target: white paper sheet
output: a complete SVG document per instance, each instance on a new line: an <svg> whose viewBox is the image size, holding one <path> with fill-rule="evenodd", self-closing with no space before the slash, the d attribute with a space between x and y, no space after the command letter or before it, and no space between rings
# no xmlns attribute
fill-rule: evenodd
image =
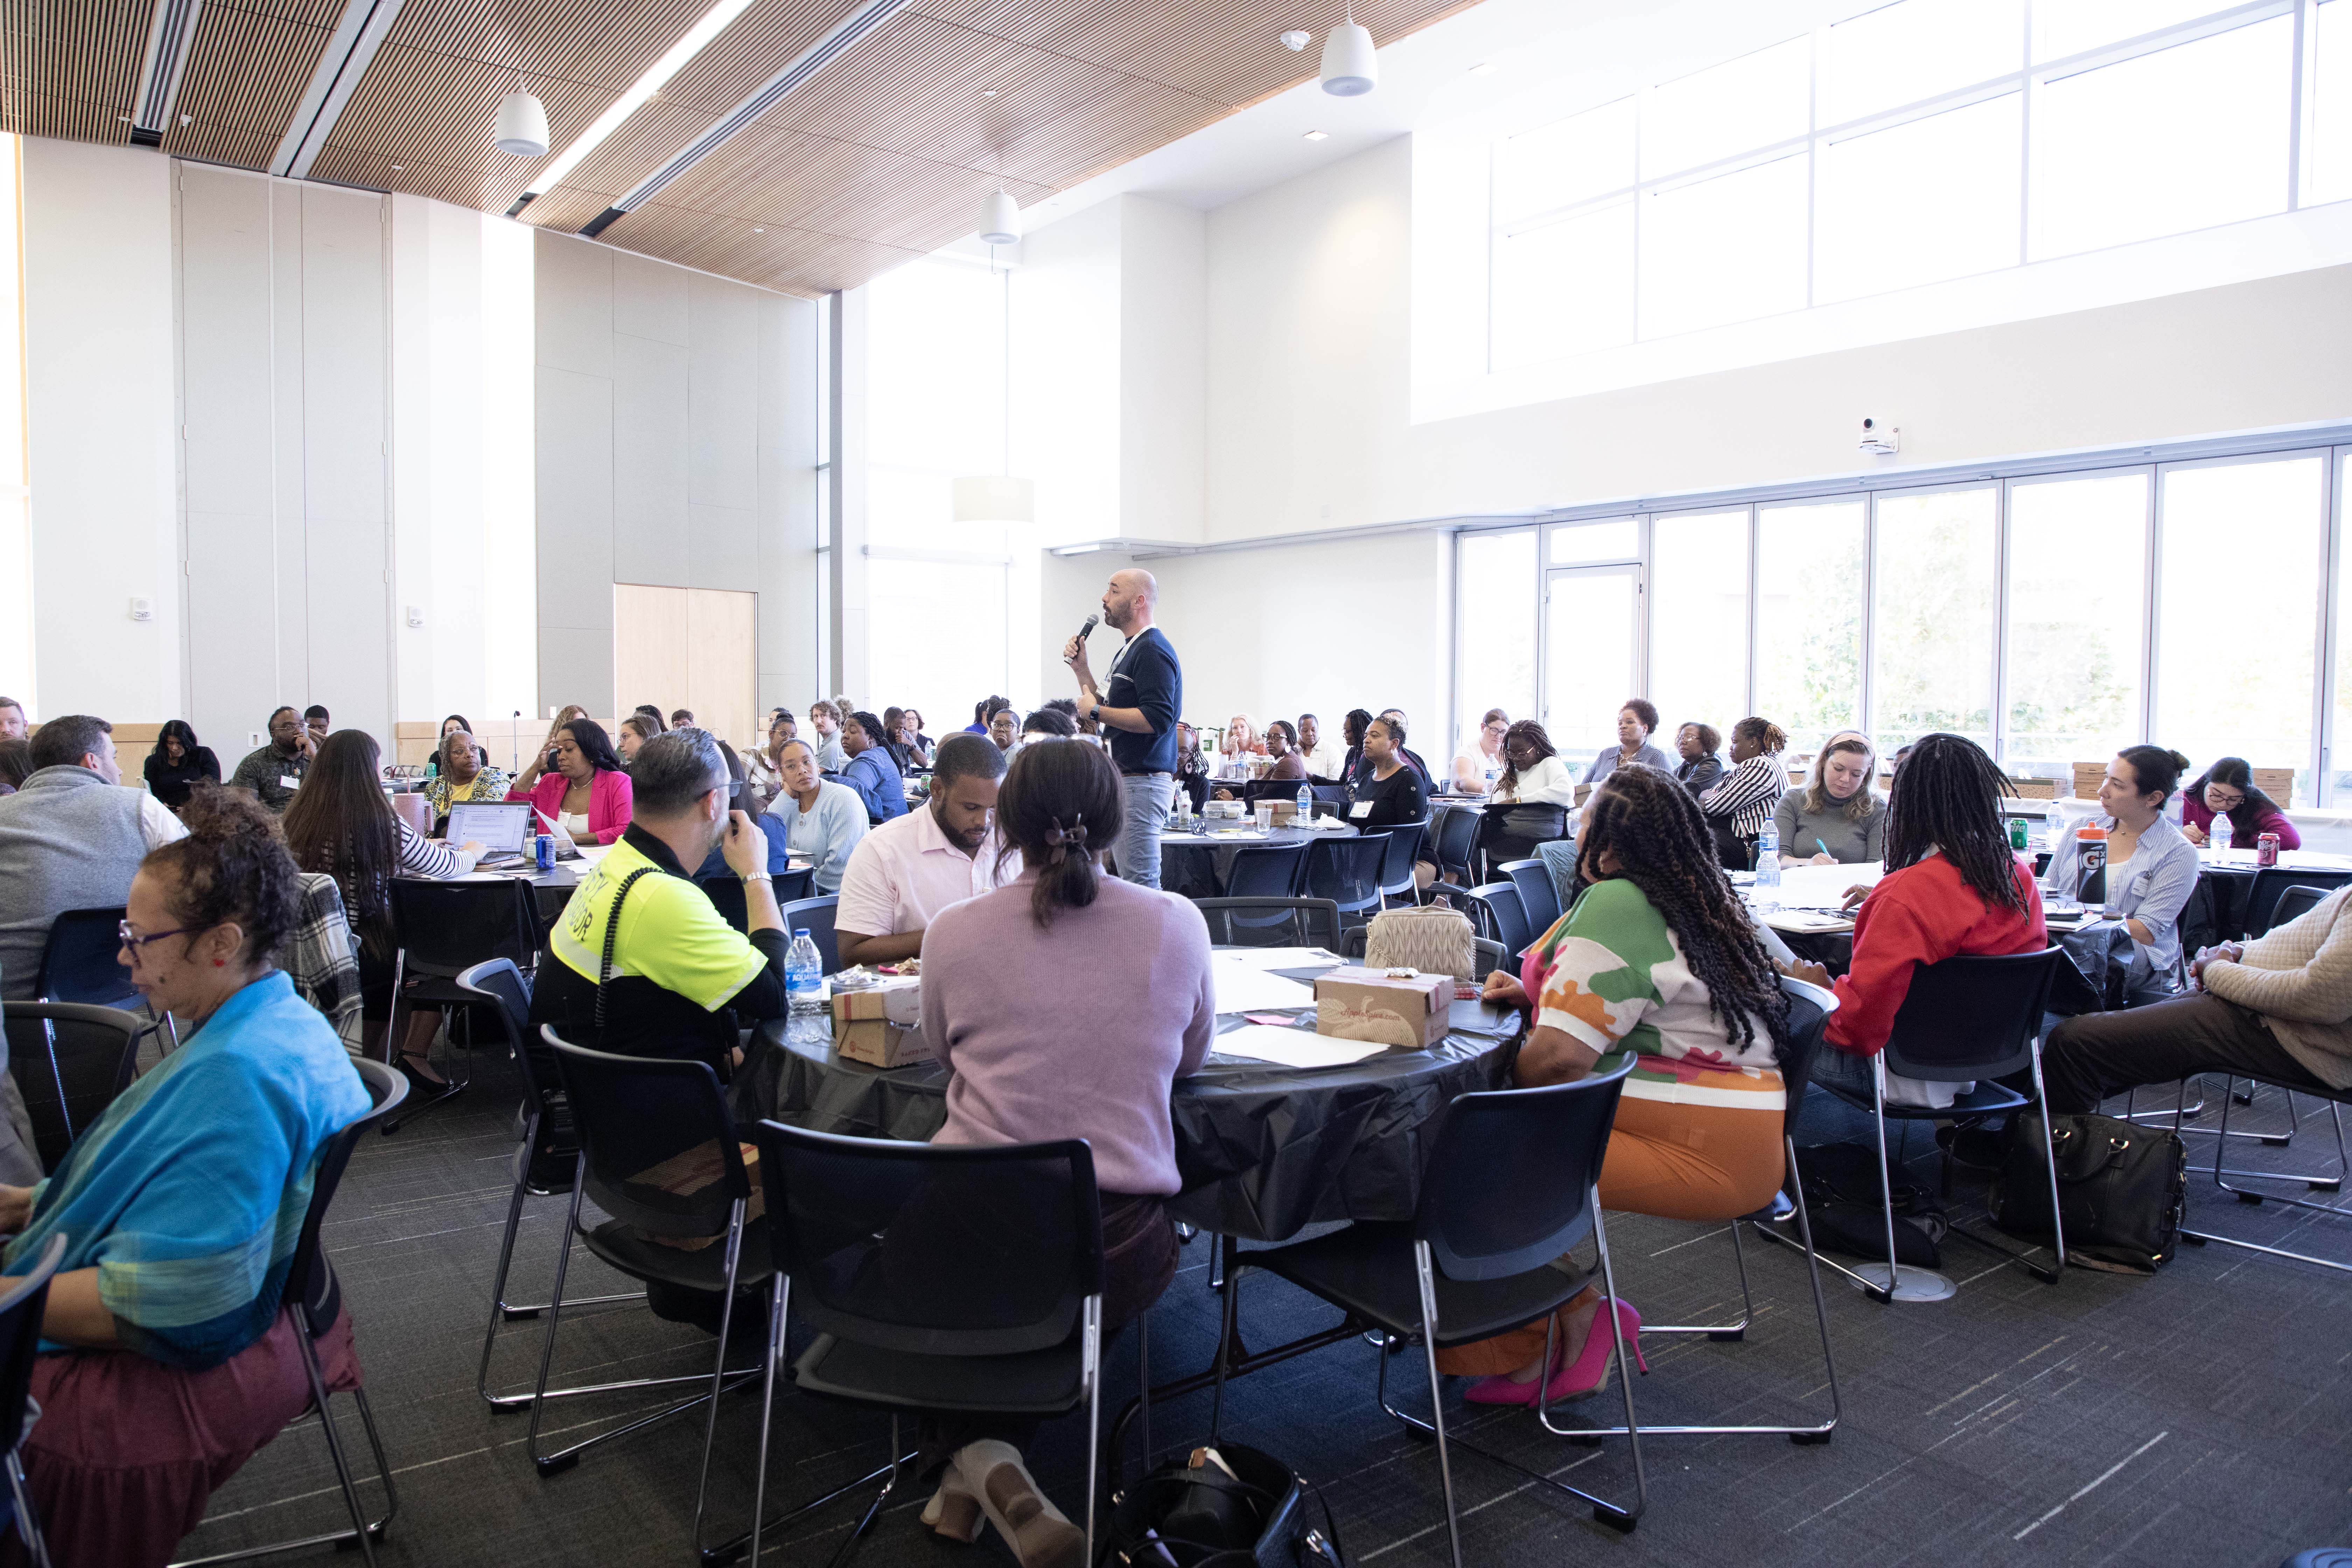
<svg viewBox="0 0 2352 1568"><path fill-rule="evenodd" d="M1326 949L1305 947L1231 948L1219 955L1256 970L1302 969L1323 966L1339 967L1348 962Z"/></svg>
<svg viewBox="0 0 2352 1568"><path fill-rule="evenodd" d="M1315 996L1310 986L1256 968L1218 953L1213 957L1213 978L1217 1013L1233 1013L1297 1009L1313 1005Z"/></svg>
<svg viewBox="0 0 2352 1568"><path fill-rule="evenodd" d="M1293 1068L1312 1068L1348 1065L1382 1053L1387 1047L1379 1044L1327 1037L1298 1029L1246 1024L1238 1029L1217 1036L1211 1049L1218 1055L1244 1058Z"/></svg>

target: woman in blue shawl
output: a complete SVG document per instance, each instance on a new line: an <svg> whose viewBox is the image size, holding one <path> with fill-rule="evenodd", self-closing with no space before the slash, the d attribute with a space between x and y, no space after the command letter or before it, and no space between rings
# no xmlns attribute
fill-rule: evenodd
<svg viewBox="0 0 2352 1568"><path fill-rule="evenodd" d="M271 963L297 920L301 887L273 816L244 791L199 792L184 813L190 835L147 856L129 891L121 960L152 1008L178 1017L184 1044L131 1086L76 1141L49 1179L31 1188L0 1186L0 1233L15 1232L0 1268L20 1267L58 1234L68 1243L47 1297L32 1393L44 1413L23 1443L31 1494L58 1564L162 1564L203 1515L209 1494L310 1403L294 1320L278 1301L324 1142L372 1103L336 1034ZM359 1371L345 1315L317 1343L331 1387L356 1387Z"/></svg>

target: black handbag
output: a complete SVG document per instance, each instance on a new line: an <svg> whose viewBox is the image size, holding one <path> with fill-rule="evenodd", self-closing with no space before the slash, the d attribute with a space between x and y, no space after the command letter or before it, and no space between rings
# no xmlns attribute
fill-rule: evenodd
<svg viewBox="0 0 2352 1568"><path fill-rule="evenodd" d="M2151 1273L2173 1257L2185 1214L2186 1150L2175 1131L2098 1115L2064 1115L2055 1118L2046 1137L2039 1112L2021 1110L2012 1117L2003 1163L1988 1190L1987 1211L1996 1226L2030 1240L2053 1235L2049 1194L2053 1163L2068 1263L2111 1272Z"/></svg>
<svg viewBox="0 0 2352 1568"><path fill-rule="evenodd" d="M1110 1546L1118 1561L1133 1568L1297 1568L1315 1563L1342 1568L1334 1528L1325 1509L1330 1536L1306 1528L1302 1482L1287 1464L1262 1451L1225 1442L1213 1450L1232 1473L1209 1460L1168 1459L1116 1498L1110 1521Z"/></svg>

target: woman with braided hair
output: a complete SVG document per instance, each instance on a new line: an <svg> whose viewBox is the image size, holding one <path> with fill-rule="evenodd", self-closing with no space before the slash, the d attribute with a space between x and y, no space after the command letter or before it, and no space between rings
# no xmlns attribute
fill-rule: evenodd
<svg viewBox="0 0 2352 1568"><path fill-rule="evenodd" d="M1887 807L1885 836L1886 874L1873 888L1850 890L1848 900L1865 893L1855 919L1851 967L1834 984L1839 1005L1827 1027L1817 1075L1870 1093L1869 1058L1883 1049L1916 967L1957 955L2036 952L2048 945L2041 898L2029 865L2020 860L2002 829L2000 804L2008 782L1992 760L1972 742L1952 733L1930 733L1915 742L1895 778ZM1889 1094L1908 1103L1948 1104L1956 1085L1915 1085L1896 1079Z"/></svg>
<svg viewBox="0 0 2352 1568"><path fill-rule="evenodd" d="M1591 815L1579 847L1580 873L1591 884L1559 921L1528 951L1518 977L1499 971L1487 977L1485 1000L1524 1009L1530 1024L1513 1071L1518 1086L1538 1087L1583 1079L1604 1054L1631 1049L1639 1058L1625 1084L1600 1178L1600 1199L1607 1208L1716 1223L1766 1205L1783 1177L1782 1126L1786 1100L1779 1063L1787 1043L1788 1008L1775 966L1719 867L1698 806L1672 775L1643 765L1615 769L1591 796ZM1479 1403L1535 1404L1544 1381L1548 1321L1438 1354L1441 1371L1483 1376L1465 1396ZM1601 1298L1591 1289L1559 1310L1548 1397L1554 1400L1595 1394L1606 1384L1611 1335L1591 1331ZM1623 1301L1615 1304L1621 1333L1637 1334L1640 1316Z"/></svg>
<svg viewBox="0 0 2352 1568"><path fill-rule="evenodd" d="M940 1142L1000 1144L1084 1137L1090 1144L1102 1204L1104 1340L1147 1310L1172 1280L1178 1245L1163 1201L1180 1190L1170 1104L1173 1081L1199 1068L1216 1026L1207 925L1188 900L1106 875L1098 858L1118 839L1124 803L1119 773L1105 752L1088 744L1036 744L1013 756L995 800L1006 869L1018 856L1019 878L937 914L923 937L921 1032L951 1073ZM936 1531L968 1542L992 1522L1024 1568L1078 1562L1084 1535L1044 1494L1022 1460L1037 1419L999 1415L925 1417L919 1430L921 1473L940 1486L923 1518Z"/></svg>

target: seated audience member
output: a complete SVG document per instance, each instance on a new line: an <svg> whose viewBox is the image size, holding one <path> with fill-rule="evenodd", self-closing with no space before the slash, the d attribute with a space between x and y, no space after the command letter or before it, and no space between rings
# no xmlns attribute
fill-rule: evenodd
<svg viewBox="0 0 2352 1568"><path fill-rule="evenodd" d="M1711 837L1692 798L1664 771L1622 766L1593 791L1594 810L1577 850L1580 876L1591 883L1553 928L1528 950L1517 976L1497 970L1486 981L1485 1000L1526 1011L1530 1027L1512 1071L1519 1088L1580 1080L1609 1053L1638 1052L1637 1071L1626 1080L1600 1174L1600 1201L1605 1208L1710 1224L1764 1206L1784 1179L1781 1058L1788 1046L1788 1005L1776 972L1740 900L1716 867ZM1546 1320L1503 1335L1437 1353L1441 1371L1485 1376L1465 1394L1477 1403L1535 1404L1545 1378ZM1559 1310L1548 1393L1551 1400L1593 1394L1607 1384L1612 1336L1593 1327L1602 1299L1590 1289ZM1618 1302L1619 1330L1632 1339L1640 1316Z"/></svg>
<svg viewBox="0 0 2352 1568"><path fill-rule="evenodd" d="M1869 863L1883 859L1885 805L1870 787L1876 757L1868 740L1856 731L1842 731L1830 736L1815 757L1808 784L1781 795L1775 810L1782 866Z"/></svg>
<svg viewBox="0 0 2352 1568"><path fill-rule="evenodd" d="M1675 766L1662 750L1649 742L1659 724L1657 709L1643 698L1631 699L1620 709L1617 719L1618 746L1613 750L1603 750L1588 767L1580 782L1596 784L1618 767L1636 763L1672 774Z"/></svg>
<svg viewBox="0 0 2352 1568"><path fill-rule="evenodd" d="M0 995L12 1002L34 998L51 926L66 911L122 905L143 857L185 835L181 821L151 793L120 786L121 777L108 721L92 716L68 715L49 720L34 734L28 750L33 769L16 793L0 798ZM14 1074L8 1071L5 1037L0 1039L0 1180L32 1183L41 1177L29 1120Z"/></svg>
<svg viewBox="0 0 2352 1568"><path fill-rule="evenodd" d="M893 706L885 710L882 717L888 748L904 775L929 769L929 743L923 739L908 709Z"/></svg>
<svg viewBox="0 0 2352 1568"><path fill-rule="evenodd" d="M2067 1018L2050 1033L2043 1050L2044 1082L2053 1114L2094 1112L2106 1097L2143 1085L2168 1084L2204 1071L2234 1074L2286 1089L2338 1094L2352 1089L2352 918L2346 917L2352 887L2335 889L2312 910L2249 942L2222 943L2200 952L2189 970L2200 989L2150 1005Z"/></svg>
<svg viewBox="0 0 2352 1568"><path fill-rule="evenodd" d="M357 729L332 733L322 744L305 788L284 816L286 844L299 869L333 878L357 942L363 1017L381 1033L393 1016L397 940L393 925L388 887L394 878L449 879L471 872L484 847L473 840L456 847L425 837L394 812L377 780L379 752L372 735ZM427 1064L426 1053L438 1025L437 1014L429 1010L414 1016L396 1063L415 1082L437 1090L446 1084Z"/></svg>
<svg viewBox="0 0 2352 1568"><path fill-rule="evenodd" d="M2200 875L2196 847L2165 816L2165 807L2189 763L2180 753L2148 744L2128 747L2109 762L2099 792L2101 815L2093 819L2107 829L2105 866L2099 887L2085 889L2086 901L2124 916L2134 954L2124 983L2126 1005L2138 1006L2167 998L2183 987L2179 919ZM2080 841L2074 834L2061 834L2042 884L2045 894L2074 899L2081 880Z"/></svg>
<svg viewBox="0 0 2352 1568"><path fill-rule="evenodd" d="M509 788L506 798L530 800L539 816L536 831L554 832L577 843L614 844L625 829L631 816L633 784L601 726L583 716L559 725L550 748L537 756Z"/></svg>
<svg viewBox="0 0 2352 1568"><path fill-rule="evenodd" d="M297 994L328 1020L349 1054L368 1055L368 1037L355 942L334 878L322 873L304 873L299 876L301 893L286 971Z"/></svg>
<svg viewBox="0 0 2352 1568"><path fill-rule="evenodd" d="M1400 738L1399 752L1402 760L1415 772L1418 776L1424 797L1434 793L1434 775L1420 754L1403 746ZM1381 711L1381 718L1394 721L1393 733L1401 735L1408 721L1402 710L1391 708Z"/></svg>
<svg viewBox="0 0 2352 1568"><path fill-rule="evenodd" d="M424 792L436 821L446 816L452 804L499 801L506 799L510 782L504 771L483 761L485 754L469 731L461 729L445 731L436 760L436 772Z"/></svg>
<svg viewBox="0 0 2352 1568"><path fill-rule="evenodd" d="M1895 776L1898 774L1904 763L1907 758L1912 749L1912 745L1907 743L1897 748L1889 760L1889 772L1890 788Z"/></svg>
<svg viewBox="0 0 2352 1568"><path fill-rule="evenodd" d="M667 731L660 722L640 712L634 712L621 720L613 740L624 771L632 766L637 751L646 742Z"/></svg>
<svg viewBox="0 0 2352 1568"><path fill-rule="evenodd" d="M782 747L796 736L796 721L788 710L779 708L770 717L765 742L744 756L746 782L763 808L777 797L782 789L781 768Z"/></svg>
<svg viewBox="0 0 2352 1568"><path fill-rule="evenodd" d="M877 825L907 814L903 777L883 742L884 731L879 719L869 711L856 711L845 716L840 741L849 761L840 772L840 782L856 793L866 809L870 824Z"/></svg>
<svg viewBox="0 0 2352 1568"><path fill-rule="evenodd" d="M1221 777L1244 779L1251 776L1251 759L1264 755L1266 748L1248 715L1236 713L1231 717L1221 739L1219 752L1219 773Z"/></svg>
<svg viewBox="0 0 2352 1568"><path fill-rule="evenodd" d="M470 723L463 715L453 713L444 718L439 733L444 740L454 731L464 731L470 734L473 728Z"/></svg>
<svg viewBox="0 0 2352 1568"><path fill-rule="evenodd" d="M1022 868L1009 883L940 912L923 941L922 1032L950 1071L946 1122L934 1142L991 1145L1084 1137L1091 1146L1100 1197L1104 1264L1102 1332L1107 1339L1146 1310L1172 1281L1179 1248L1165 1201L1180 1190L1170 1099L1173 1082L1199 1069L1216 1030L1208 932L1200 913L1183 900L1108 877L1097 859L1117 839L1124 813L1120 775L1105 753L1093 746L1044 744L1022 752L1005 774L997 807L1007 862L1017 855ZM920 1419L919 1472L940 1485L933 1529L968 1542L984 1513L1023 1565L1076 1563L1084 1534L1038 1487L1023 1458L1040 1424L1034 1415L959 1414ZM1037 1016L1035 997L1058 997L1049 1020ZM1084 972L1090 981L1073 990L1067 977Z"/></svg>
<svg viewBox="0 0 2352 1568"><path fill-rule="evenodd" d="M785 960L789 941L774 895L767 838L743 813L728 811L729 780L716 741L707 731L688 728L656 736L641 752L632 816L613 849L588 869L552 928L532 998L531 1023L551 1024L565 1041L620 1054L705 1060L726 1079L736 1059L738 1026L786 1015ZM743 880L749 934L732 929L689 876L715 845L722 846L726 866ZM595 1029L598 979L610 954L603 1034ZM607 930L617 910L618 927L608 947Z"/></svg>
<svg viewBox="0 0 2352 1568"><path fill-rule="evenodd" d="M669 726L664 717L663 712L656 704L639 704L633 711L649 720L656 733L665 732Z"/></svg>
<svg viewBox="0 0 2352 1568"><path fill-rule="evenodd" d="M0 740L23 740L28 738L28 724L25 710L20 703L13 698L0 697Z"/></svg>
<svg viewBox="0 0 2352 1568"><path fill-rule="evenodd" d="M323 705L313 704L303 710L303 721L311 739L315 742L323 741L331 731L331 714Z"/></svg>
<svg viewBox="0 0 2352 1568"><path fill-rule="evenodd" d="M811 739L822 770L829 774L838 774L846 765L848 758L842 743L840 733L845 715L831 700L820 699L810 706L808 716L813 733Z"/></svg>
<svg viewBox="0 0 2352 1568"><path fill-rule="evenodd" d="M1682 759L1674 774L1690 795L1699 796L1722 779L1725 770L1717 752L1721 743L1720 733L1706 723L1691 722L1682 725L1677 732L1677 751Z"/></svg>
<svg viewBox="0 0 2352 1568"><path fill-rule="evenodd" d="M1384 717L1374 720L1366 731L1363 763L1353 782L1348 820L1365 833L1390 826L1423 822L1428 816L1427 797L1421 775L1407 763L1404 753L1405 731L1402 720Z"/></svg>
<svg viewBox="0 0 2352 1568"><path fill-rule="evenodd" d="M1033 712L1022 722L1020 737L1015 748L1015 754L1031 742L1039 739L1075 738L1078 732L1075 719L1050 706Z"/></svg>
<svg viewBox="0 0 2352 1568"><path fill-rule="evenodd" d="M1200 745L1197 733L1190 724L1180 722L1177 727L1178 743L1178 758L1175 775L1178 785L1189 797L1193 811L1198 812L1207 798L1210 785L1210 765Z"/></svg>
<svg viewBox="0 0 2352 1568"><path fill-rule="evenodd" d="M161 727L155 746L144 761L143 771L147 789L167 807L176 812L184 808L194 786L220 784L220 766L212 750L200 744L192 728L184 720L169 720Z"/></svg>
<svg viewBox="0 0 2352 1568"><path fill-rule="evenodd" d="M1019 743L1019 721L1011 706L993 710L989 717L986 736L1008 760Z"/></svg>
<svg viewBox="0 0 2352 1568"><path fill-rule="evenodd" d="M0 738L0 795L14 794L32 771L30 742L26 738Z"/></svg>
<svg viewBox="0 0 2352 1568"><path fill-rule="evenodd" d="M39 1187L0 1187L0 1226L16 1233L0 1267L21 1272L55 1237L68 1242L47 1293L31 1386L42 1415L24 1438L28 1491L57 1563L82 1568L159 1568L204 1513L209 1494L312 1402L295 1320L279 1300L324 1142L370 1108L370 1097L329 1024L272 964L296 921L299 881L269 812L247 795L205 790L187 807L191 834L150 854L129 888L123 961L150 1007L182 1020L179 1047L131 1083L77 1140L56 1176ZM348 1315L339 1313L315 1344L329 1388L352 1389L361 1381Z"/></svg>
<svg viewBox="0 0 2352 1568"><path fill-rule="evenodd" d="M1297 731L1287 721L1276 719L1267 725L1263 743L1268 764L1260 778L1297 783L1305 781L1308 775L1306 761L1298 747Z"/></svg>
<svg viewBox="0 0 2352 1568"><path fill-rule="evenodd" d="M1487 795L1510 766L1505 753L1505 738L1511 726L1505 710L1492 707L1482 717L1480 729L1471 744L1454 758L1452 779L1455 792L1467 795Z"/></svg>
<svg viewBox="0 0 2352 1568"><path fill-rule="evenodd" d="M1006 764L1003 752L986 738L951 735L941 742L935 755L931 791L925 805L869 832L854 848L842 878L835 921L838 957L843 966L891 963L919 955L925 931L940 910L998 887L998 841L992 818Z"/></svg>
<svg viewBox="0 0 2352 1568"><path fill-rule="evenodd" d="M242 759L227 781L230 787L250 789L270 810L282 813L295 797L317 749L317 741L294 707L282 705L270 715L268 727L271 741Z"/></svg>
<svg viewBox="0 0 2352 1568"><path fill-rule="evenodd" d="M837 893L850 856L869 830L866 811L855 790L820 777L814 751L806 742L795 739L782 743L780 768L782 787L764 815L784 825L789 852L810 862L814 889L819 897Z"/></svg>
<svg viewBox="0 0 2352 1568"><path fill-rule="evenodd" d="M2300 835L2277 805L2253 784L2252 768L2242 758L2224 757L2215 763L2183 794L2183 831L2193 845L2208 845L2216 814L2229 817L2232 833L2227 847L2254 849L2263 833L2277 834L2282 850L2300 849Z"/></svg>
<svg viewBox="0 0 2352 1568"><path fill-rule="evenodd" d="M1788 786L1780 756L1788 740L1780 728L1758 716L1740 719L1733 727L1729 752L1733 767L1718 784L1698 796L1699 807L1713 830L1723 866L1733 870L1752 868L1757 840L1765 823L1773 820L1778 803Z"/></svg>
<svg viewBox="0 0 2352 1568"><path fill-rule="evenodd" d="M1321 732L1318 715L1308 713L1300 715L1297 722L1296 731L1299 738L1299 749L1305 760L1310 779L1326 784L1338 784L1344 778L1344 750L1330 744Z"/></svg>
<svg viewBox="0 0 2352 1568"><path fill-rule="evenodd" d="M1885 875L1867 891L1855 916L1851 968L1833 984L1840 1006L1830 1019L1815 1075L1868 1095L1871 1082L1868 1058L1882 1051L1916 968L1958 955L2034 952L2048 946L2041 897L2031 870L2010 847L2000 812L2007 779L1982 749L1953 733L1920 737L1893 788L1885 831ZM1890 1079L1889 1098L1911 1104L1948 1104L1956 1086ZM1816 984L1830 984L1819 965L1800 964L1795 972Z"/></svg>
<svg viewBox="0 0 2352 1568"><path fill-rule="evenodd" d="M1343 735L1346 744L1339 783L1351 783L1362 764L1362 751L1365 735L1373 717L1370 711L1360 708L1350 710L1343 718Z"/></svg>
<svg viewBox="0 0 2352 1568"><path fill-rule="evenodd" d="M905 710L911 731L912 742L918 745L927 753L934 749L937 742L925 730L923 717L919 710L910 707Z"/></svg>
<svg viewBox="0 0 2352 1568"><path fill-rule="evenodd" d="M1565 816L1575 805L1576 780L1558 756L1543 726L1531 720L1509 725L1503 746L1507 770L1497 780L1481 820L1478 843L1493 863L1535 856L1537 845L1565 837Z"/></svg>
<svg viewBox="0 0 2352 1568"><path fill-rule="evenodd" d="M965 732L984 736L989 735L991 721L997 712L1010 709L1013 706L1009 700L1000 695L992 695L975 703L973 724L966 727Z"/></svg>
<svg viewBox="0 0 2352 1568"><path fill-rule="evenodd" d="M696 727L695 714L689 710L681 708L674 710L668 715L668 725L671 729Z"/></svg>

